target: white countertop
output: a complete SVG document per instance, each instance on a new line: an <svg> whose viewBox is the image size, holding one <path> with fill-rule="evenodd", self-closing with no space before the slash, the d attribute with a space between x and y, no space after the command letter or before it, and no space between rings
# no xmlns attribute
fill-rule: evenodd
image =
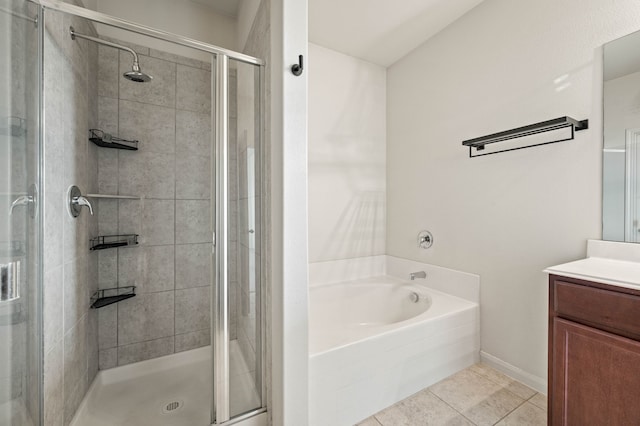
<svg viewBox="0 0 640 426"><path fill-rule="evenodd" d="M600 257L588 257L588 258L547 268L544 272L552 274L591 281L639 290L640 290L640 262L618 260Z"/></svg>

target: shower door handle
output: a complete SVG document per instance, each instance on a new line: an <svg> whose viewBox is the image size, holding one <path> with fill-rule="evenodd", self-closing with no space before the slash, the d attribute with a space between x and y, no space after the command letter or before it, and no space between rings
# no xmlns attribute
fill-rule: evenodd
<svg viewBox="0 0 640 426"><path fill-rule="evenodd" d="M29 188L28 194L19 196L14 200L10 206L9 211L9 215L13 215L15 207L23 206L27 206L29 214L34 219L36 210L35 208L36 200L36 187L33 183Z"/></svg>
<svg viewBox="0 0 640 426"><path fill-rule="evenodd" d="M13 201L11 205L9 210L9 214L12 215L15 208L19 206L26 206L34 202L34 197L30 195L22 195L24 196L20 196Z"/></svg>

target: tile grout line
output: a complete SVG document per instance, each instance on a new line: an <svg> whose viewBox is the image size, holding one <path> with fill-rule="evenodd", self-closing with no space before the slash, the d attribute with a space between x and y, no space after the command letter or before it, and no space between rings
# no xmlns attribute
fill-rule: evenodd
<svg viewBox="0 0 640 426"><path fill-rule="evenodd" d="M528 398L524 398L518 395L514 392L508 389L506 385L501 384L485 375L472 370L468 370L472 373L482 378L486 379L495 384L499 386L503 390L522 400L525 402L534 397L538 392L530 388L535 393ZM513 381L510 383L516 382L526 386L522 383L506 375L504 376L509 377Z"/></svg>
<svg viewBox="0 0 640 426"><path fill-rule="evenodd" d="M496 369L485 364L488 368L490 368L500 374L511 380L512 382L516 382L521 384L534 391L534 395L538 392L521 382L507 375ZM504 385L493 379L487 375L484 374L480 372L478 372L474 370L470 370L470 372L474 373L477 375L487 379L488 380L502 387L507 388ZM481 364L483 363L481 362L478 363L473 365ZM508 391L512 393L514 392ZM471 368L470 366L469 369Z"/></svg>
<svg viewBox="0 0 640 426"><path fill-rule="evenodd" d="M500 386L501 390L505 391L522 400L522 402L499 419L493 424L496 425L526 403L530 399L538 393L536 392L530 397L526 399L521 397L510 390L505 385L501 384L484 374L471 370L468 371L495 384ZM506 377L510 378L513 382L522 383L518 381L496 370L498 373L502 374Z"/></svg>
<svg viewBox="0 0 640 426"><path fill-rule="evenodd" d="M494 426L501 422L503 420L518 409L528 402L528 400L524 400L522 403L517 406L512 410L506 414L496 422L495 421Z"/></svg>
<svg viewBox="0 0 640 426"><path fill-rule="evenodd" d="M425 389L432 395L436 398L441 401L452 409L472 424L472 425L477 426L475 422L474 422L446 401L438 396L438 395L431 391L430 387Z"/></svg>

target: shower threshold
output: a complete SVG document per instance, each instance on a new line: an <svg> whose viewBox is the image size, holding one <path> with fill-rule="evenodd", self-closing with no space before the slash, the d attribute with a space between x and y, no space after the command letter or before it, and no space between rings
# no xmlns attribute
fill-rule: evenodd
<svg viewBox="0 0 640 426"><path fill-rule="evenodd" d="M100 371L88 391L71 423L71 426L198 426L209 426L210 422L212 397L211 354L211 346L196 349L110 369ZM231 367L230 376L231 382L230 396L231 412L241 412L249 410L259 404L258 395L251 386L253 373L243 359L236 341L230 341L230 352Z"/></svg>

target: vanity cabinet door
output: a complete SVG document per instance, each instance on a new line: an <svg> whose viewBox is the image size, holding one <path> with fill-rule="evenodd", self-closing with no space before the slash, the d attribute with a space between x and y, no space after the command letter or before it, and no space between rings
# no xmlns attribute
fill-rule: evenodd
<svg viewBox="0 0 640 426"><path fill-rule="evenodd" d="M553 338L552 369L550 388L551 394L549 418L551 426L566 425L609 425L613 426L640 425L640 342L555 317L552 321Z"/></svg>

